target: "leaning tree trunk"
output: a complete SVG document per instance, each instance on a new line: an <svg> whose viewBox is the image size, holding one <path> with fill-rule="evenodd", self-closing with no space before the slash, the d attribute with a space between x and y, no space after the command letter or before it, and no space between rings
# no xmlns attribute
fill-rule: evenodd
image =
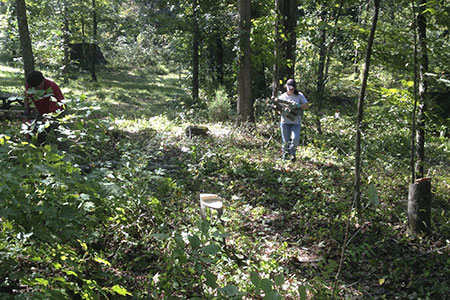
<svg viewBox="0 0 450 300"><path fill-rule="evenodd" d="M96 0L92 0L92 8L93 28L93 41L91 47L92 47L91 52L92 57L91 64L91 74L92 80L93 82L97 82L96 68L97 54L97 30L98 24L97 20L96 7Z"/></svg>
<svg viewBox="0 0 450 300"><path fill-rule="evenodd" d="M372 47L374 39L378 18L380 4L380 0L374 0L375 9L372 21L372 24L370 34L368 40L367 48L365 57L365 61L362 81L358 103L358 110L356 130L356 139L355 162L355 189L354 202L359 212L361 208L361 131L363 116L363 107L368 77L370 61L372 51Z"/></svg>
<svg viewBox="0 0 450 300"><path fill-rule="evenodd" d="M200 33L198 21L198 4L197 0L193 0L193 4L192 29L192 65L192 99L194 103L199 101L199 47Z"/></svg>
<svg viewBox="0 0 450 300"><path fill-rule="evenodd" d="M425 117L427 101L427 93L428 83L425 75L428 71L428 63L429 65L427 50L426 22L427 24L425 13L427 8L426 6L427 0L419 0L418 7L417 25L419 42L419 103L420 101L418 116L417 141L417 145L416 149L417 153L416 172L416 178L420 178L424 177L424 173L425 151L424 147L425 141Z"/></svg>
<svg viewBox="0 0 450 300"><path fill-rule="evenodd" d="M18 24L21 48L24 65L24 69L25 75L34 70L35 66L34 58L32 48L27 19L27 16L25 0L15 0Z"/></svg>
<svg viewBox="0 0 450 300"><path fill-rule="evenodd" d="M251 47L250 42L251 20L251 0L239 0L239 29L240 35L239 39L240 51L239 63L238 86L237 116L236 125L240 126L247 122L254 122L254 113L252 95L251 61Z"/></svg>

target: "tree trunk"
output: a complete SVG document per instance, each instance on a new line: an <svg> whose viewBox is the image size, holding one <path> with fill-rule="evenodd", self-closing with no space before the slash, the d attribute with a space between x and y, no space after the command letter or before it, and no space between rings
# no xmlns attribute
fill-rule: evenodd
<svg viewBox="0 0 450 300"><path fill-rule="evenodd" d="M16 9L18 24L21 48L24 66L25 77L31 70L32 72L35 68L35 65L30 36L29 33L25 0L16 0Z"/></svg>
<svg viewBox="0 0 450 300"><path fill-rule="evenodd" d="M296 34L295 29L297 21L297 7L298 3L297 0L275 0L275 9L276 15L275 28L276 34L274 54L275 59L273 71L272 96L276 97L279 92L283 90L281 82L283 82L290 78L294 78L295 68L295 64Z"/></svg>
<svg viewBox="0 0 450 300"><path fill-rule="evenodd" d="M195 104L199 99L199 47L200 33L198 21L198 4L197 0L193 0L193 17L192 22L193 26L192 31L192 44L193 42L192 49L192 78L192 97Z"/></svg>
<svg viewBox="0 0 450 300"><path fill-rule="evenodd" d="M322 113L323 103L325 92L325 87L328 80L328 74L330 62L331 53L335 43L338 24L344 2L344 0L341 0L336 14L334 17L334 26L332 34L331 39L328 44L328 47L326 46L327 42L327 32L325 28L322 30L321 45L319 51L319 59L318 74L316 91L317 103L318 101L317 110L316 123L319 134L323 134L322 133L320 118ZM324 17L324 22L326 19Z"/></svg>
<svg viewBox="0 0 450 300"><path fill-rule="evenodd" d="M239 29L240 35L239 39L240 51L239 63L238 86L237 118L236 125L240 126L247 122L254 122L254 113L252 95L251 61L251 47L250 42L251 20L251 0L239 0Z"/></svg>
<svg viewBox="0 0 450 300"><path fill-rule="evenodd" d="M320 135L322 133L320 120L323 102L324 88L325 84L324 83L324 75L326 56L326 49L327 33L325 25L320 32L320 40L319 57L318 72L317 77L316 92L317 110L316 121L317 129ZM322 21L326 23L326 11L322 11L321 16Z"/></svg>
<svg viewBox="0 0 450 300"><path fill-rule="evenodd" d="M92 80L93 82L97 82L96 68L97 48L97 28L98 24L97 23L96 4L96 0L92 0L92 8L93 28L93 38L92 36L93 41L91 45L92 48L91 51L92 58L91 63L91 74Z"/></svg>
<svg viewBox="0 0 450 300"><path fill-rule="evenodd" d="M431 209L431 178L421 178L414 183L409 186L408 205L408 223L409 227L413 233L430 233Z"/></svg>
<svg viewBox="0 0 450 300"><path fill-rule="evenodd" d="M363 75L358 103L356 131L356 139L355 162L355 189L354 202L359 212L361 208L361 141L361 130L364 110L363 107L365 95L367 84L368 76L373 43L379 14L380 0L374 0L374 6L375 4L374 12L370 34L368 40L364 66Z"/></svg>
<svg viewBox="0 0 450 300"><path fill-rule="evenodd" d="M418 98L417 95L418 94L417 89L417 80L418 76L417 71L418 60L417 55L418 57L417 46L417 21L416 10L414 2L416 0L412 0L411 4L412 4L413 19L414 23L413 28L413 42L414 50L413 61L414 59L413 67L414 79L413 94L414 100L412 113L411 120L411 144L410 163L411 179L411 183L414 183L416 179L415 165L416 145L416 114Z"/></svg>
<svg viewBox="0 0 450 300"><path fill-rule="evenodd" d="M81 29L82 49L82 53L83 57L86 57L86 41L85 30L85 26L84 13L81 17ZM86 66L87 68L87 63Z"/></svg>
<svg viewBox="0 0 450 300"><path fill-rule="evenodd" d="M216 78L217 76L217 80L222 86L224 83L224 51L223 47L222 38L219 32L217 33L216 42L216 56L217 62L216 60L217 67L217 71Z"/></svg>
<svg viewBox="0 0 450 300"><path fill-rule="evenodd" d="M285 45L286 69L286 75L287 79L290 78L294 78L295 70L295 65L296 57L295 53L296 47L296 40L297 42L295 27L296 29L297 22L298 0L288 0L286 14L285 25L287 40L285 41Z"/></svg>
<svg viewBox="0 0 450 300"><path fill-rule="evenodd" d="M70 36L69 27L69 17L68 6L68 2L69 1L65 0L63 4L64 5L63 10L63 19L64 17L63 24L64 22L63 31L63 49L64 53L63 64L63 71L64 83L68 83L69 59L69 45L70 41L69 40Z"/></svg>
<svg viewBox="0 0 450 300"><path fill-rule="evenodd" d="M427 101L427 93L428 83L425 75L428 71L428 67L429 61L428 62L426 28L427 22L425 14L427 0L419 0L418 7L417 25L419 42L419 103L420 101L418 116L417 145L416 149L417 153L416 172L416 178L420 178L424 177L424 173L425 151L424 147L425 141L425 117Z"/></svg>
<svg viewBox="0 0 450 300"><path fill-rule="evenodd" d="M275 34L274 57L273 75L272 80L272 97L277 97L280 90L280 80L282 56L282 43L281 34L282 28L281 24L282 12L282 8L281 8L283 0L275 0Z"/></svg>

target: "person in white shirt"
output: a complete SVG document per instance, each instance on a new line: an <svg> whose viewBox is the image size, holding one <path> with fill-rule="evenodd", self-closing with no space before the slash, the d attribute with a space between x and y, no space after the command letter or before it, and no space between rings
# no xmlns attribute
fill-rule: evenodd
<svg viewBox="0 0 450 300"><path fill-rule="evenodd" d="M296 83L294 79L288 79L285 86L286 90L278 99L285 103L289 103L288 107L281 115L281 120L280 124L282 139L282 158L286 160L296 161L296 151L300 140L301 120L304 110L308 109L309 105L305 96L296 89Z"/></svg>

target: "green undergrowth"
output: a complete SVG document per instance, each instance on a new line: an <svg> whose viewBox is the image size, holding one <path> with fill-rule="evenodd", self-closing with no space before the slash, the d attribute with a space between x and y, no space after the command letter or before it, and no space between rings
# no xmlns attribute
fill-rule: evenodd
<svg viewBox="0 0 450 300"><path fill-rule="evenodd" d="M299 160L294 163L280 160L278 123L262 113L257 124L236 129L231 123L209 123L207 111L189 108L184 86L179 78L170 74L122 70L101 72L100 83L89 83L87 74L81 75L64 87L70 110L61 125L61 134L51 137L52 143L38 147L25 140L18 121L2 121L0 140L0 206L0 297L7 299L268 299L318 299L339 298L399 299L410 298L433 299L444 298L450 292L446 281L450 272L448 255L450 174L448 156L450 146L445 138L436 133L428 135L427 146L429 156L427 169L433 181L432 235L419 237L411 236L407 229L407 199L409 176L409 133L405 111L375 103L368 106L363 144L363 209L360 215L351 209L353 189L354 116L343 109L340 114L326 113L321 120L324 133L320 136L314 129L314 117L309 113L305 114ZM216 193L224 199L225 211L220 219L214 211L204 219L200 216L199 193ZM194 123L209 127L209 135L188 137L183 129ZM339 276L336 280L344 242L346 247ZM397 117L388 118L387 109Z"/></svg>

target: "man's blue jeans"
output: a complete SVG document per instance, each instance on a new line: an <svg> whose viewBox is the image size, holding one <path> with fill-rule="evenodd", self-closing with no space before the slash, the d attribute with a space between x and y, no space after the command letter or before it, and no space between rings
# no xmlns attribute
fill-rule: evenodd
<svg viewBox="0 0 450 300"><path fill-rule="evenodd" d="M282 142L282 146L283 156L289 154L293 156L295 156L297 147L298 147L300 140L300 136L301 124L295 124L281 123L280 128L281 128Z"/></svg>

